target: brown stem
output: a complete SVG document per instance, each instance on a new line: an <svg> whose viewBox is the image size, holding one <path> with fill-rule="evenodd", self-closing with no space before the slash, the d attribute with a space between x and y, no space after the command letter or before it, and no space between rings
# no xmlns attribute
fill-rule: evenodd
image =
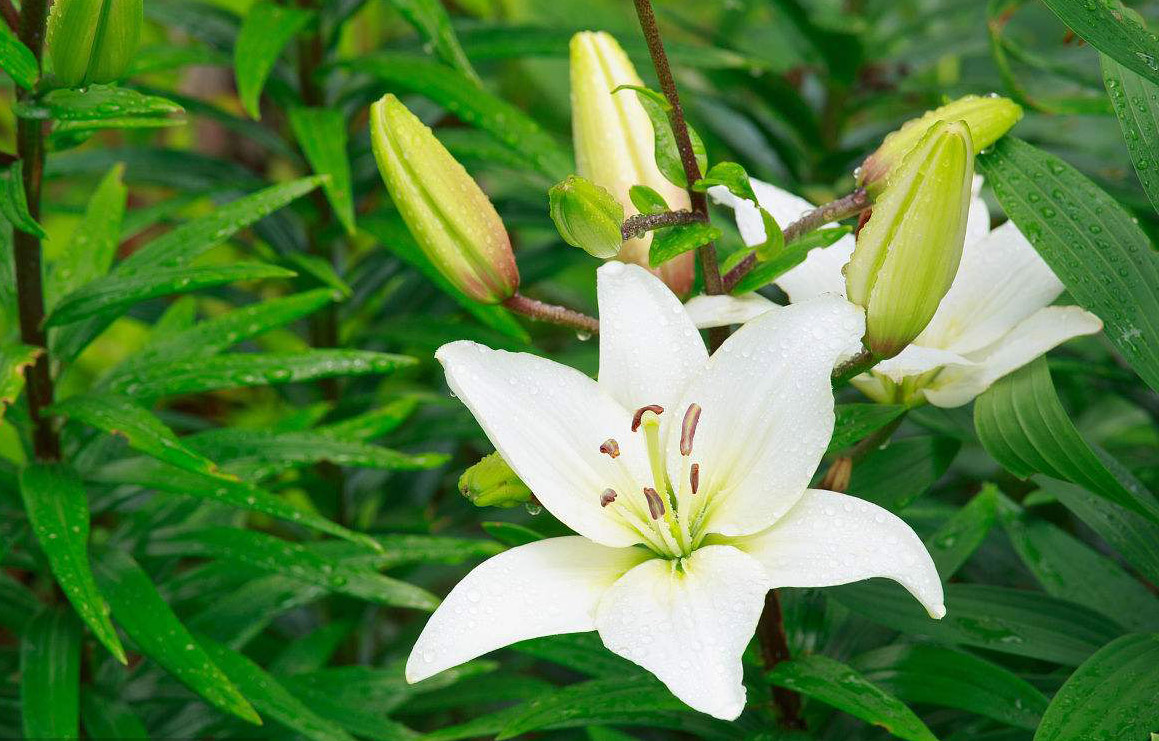
<svg viewBox="0 0 1159 741"><path fill-rule="evenodd" d="M565 307L545 303L522 295L518 293L503 302L504 306L515 312L536 320L552 323L571 328L581 332L592 334L599 332L599 323L597 319Z"/></svg>
<svg viewBox="0 0 1159 741"><path fill-rule="evenodd" d="M857 214L870 206L870 199L864 188L859 188L851 193L839 199L816 208L804 214L801 218L784 228L785 243L789 244L826 224L844 219ZM758 261L755 252L743 259L724 275L723 284L726 292L731 292L743 277L756 267Z"/></svg>
<svg viewBox="0 0 1159 741"><path fill-rule="evenodd" d="M622 238L626 241L641 236L648 231L673 226L690 224L704 221L702 214L687 210L679 210L652 214L636 214L625 219L621 227Z"/></svg>
<svg viewBox="0 0 1159 741"><path fill-rule="evenodd" d="M49 416L43 410L52 404L54 394L45 332L42 326L45 315L41 244L38 237L17 229L14 234L14 259L21 337L25 344L46 349L25 371L30 416L33 424L33 444L37 460L57 460L60 456L60 443ZM28 209L34 220L39 220L45 154L42 122L21 118L17 123L17 153L22 162L23 185ZM19 38L33 53L38 61L42 58L47 12L47 0L26 0L22 5L19 27ZM25 98L30 94L23 90L19 97Z"/></svg>
<svg viewBox="0 0 1159 741"><path fill-rule="evenodd" d="M695 182L701 178L701 172L695 156L684 115L683 109L650 0L634 0L636 11L662 91L670 106L669 116L685 175L692 211L708 222L708 209L706 195L693 189ZM708 295L718 295L725 292L720 272L714 243L710 242L696 249L704 279L705 291ZM728 327L718 327L709 331L709 350L714 351L728 336Z"/></svg>
<svg viewBox="0 0 1159 741"><path fill-rule="evenodd" d="M844 384L857 375L870 369L878 362L878 358L869 349L864 349L834 369L831 376L836 385Z"/></svg>
<svg viewBox="0 0 1159 741"><path fill-rule="evenodd" d="M14 34L18 34L20 26L20 18L17 10L11 0L0 0L0 15L2 15L4 20Z"/></svg>
<svg viewBox="0 0 1159 741"><path fill-rule="evenodd" d="M766 671L770 671L778 664L791 658L784 626L783 615L777 590L773 589L766 593L764 607L757 628L757 635L763 664ZM787 729L805 730L805 724L800 717L800 697L796 692L773 685L772 690L773 700L778 712L781 725Z"/></svg>

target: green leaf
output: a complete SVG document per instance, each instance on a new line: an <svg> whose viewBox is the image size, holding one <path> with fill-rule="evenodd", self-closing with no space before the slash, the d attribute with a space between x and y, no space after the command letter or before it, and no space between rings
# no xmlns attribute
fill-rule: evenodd
<svg viewBox="0 0 1159 741"><path fill-rule="evenodd" d="M789 270L803 262L811 249L828 247L852 231L850 227L840 226L819 229L793 241L771 258L758 262L756 266L738 281L731 294L738 295L754 291L771 283ZM726 271L746 256L757 251L755 247L734 252L721 268Z"/></svg>
<svg viewBox="0 0 1159 741"><path fill-rule="evenodd" d="M437 0L389 0L390 5L394 8L432 44L436 53L441 59L478 84L479 78L462 48L451 24L450 18L444 5Z"/></svg>
<svg viewBox="0 0 1159 741"><path fill-rule="evenodd" d="M77 613L106 648L122 663L127 663L125 653L107 613L106 604L94 581L87 548L90 525L87 497L81 481L73 469L65 464L33 463L24 468L20 475L20 489L27 515L55 578Z"/></svg>
<svg viewBox="0 0 1159 741"><path fill-rule="evenodd" d="M235 590L215 596L213 601L187 621L189 627L199 633L236 647L245 645L261 632L278 616L320 599L328 594L328 590L278 575L260 577L246 582ZM231 570L237 568L232 564L227 564Z"/></svg>
<svg viewBox="0 0 1159 741"><path fill-rule="evenodd" d="M246 699L214 663L169 607L145 572L127 553L111 549L102 554L97 563L97 575L119 625L143 653L216 708L255 725L261 725L261 718Z"/></svg>
<svg viewBox="0 0 1159 741"><path fill-rule="evenodd" d="M1159 390L1159 254L1131 215L1100 188L1064 161L1007 135L989 153L978 158L979 168L1005 211L1033 245L1079 305L1102 318L1105 335L1153 390Z"/></svg>
<svg viewBox="0 0 1159 741"><path fill-rule="evenodd" d="M379 438L395 430L410 418L419 405L418 400L412 397L403 397L371 411L315 429L320 434L340 440L365 441Z"/></svg>
<svg viewBox="0 0 1159 741"><path fill-rule="evenodd" d="M12 35L6 26L0 30L0 66L13 80L17 85L27 90L31 90L35 85L40 75L39 65L31 50Z"/></svg>
<svg viewBox="0 0 1159 741"><path fill-rule="evenodd" d="M632 662L608 651L596 633L574 633L556 635L522 641L511 646L512 650L538 659L555 663L572 671L592 677L608 678L629 677L641 674L643 670Z"/></svg>
<svg viewBox="0 0 1159 741"><path fill-rule="evenodd" d="M89 199L83 219L74 231L65 249L54 262L49 276L47 292L50 307L66 294L108 273L116 256L127 200L127 190L123 182L124 166L119 163L109 170Z"/></svg>
<svg viewBox="0 0 1159 741"><path fill-rule="evenodd" d="M287 690L278 680L245 656L227 647L207 639L201 639L200 643L210 657L253 704L257 710L296 734L319 741L352 741L352 737L338 725L318 715L308 706Z"/></svg>
<svg viewBox="0 0 1159 741"><path fill-rule="evenodd" d="M687 179L670 118L671 106L662 94L644 87L629 85L622 85L613 90L613 94L625 94L631 91L636 93L639 101L650 119L654 133L654 154L657 167L662 175L670 182L682 188L688 187ZM707 167L707 156L702 140L692 127L686 124L687 131L694 156L702 173Z"/></svg>
<svg viewBox="0 0 1159 741"><path fill-rule="evenodd" d="M283 575L336 592L379 604L431 611L439 601L427 591L403 582L380 575L372 570L329 559L301 545L249 530L226 528L213 528L177 535L170 539L154 543L154 551L168 555L185 555L228 560L267 573Z"/></svg>
<svg viewBox="0 0 1159 741"><path fill-rule="evenodd" d="M338 219L348 234L353 235L356 230L350 166L347 154L347 120L339 110L296 107L289 110L289 120L296 139L315 174L329 177L323 184L324 190Z"/></svg>
<svg viewBox="0 0 1159 741"><path fill-rule="evenodd" d="M849 666L823 655L813 654L778 663L768 675L773 684L798 692L827 704L867 722L885 729L894 736L909 741L938 741L932 732L902 701L874 684Z"/></svg>
<svg viewBox="0 0 1159 741"><path fill-rule="evenodd" d="M1102 53L1100 57L1105 86L1122 130L1124 140L1137 176L1154 208L1159 209L1159 164L1154 159L1154 153L1159 150L1159 88L1156 83L1133 72Z"/></svg>
<svg viewBox="0 0 1159 741"><path fill-rule="evenodd" d="M545 536L531 528L514 523L504 522L483 522L479 525L487 534L504 545L510 547L515 547L544 539Z"/></svg>
<svg viewBox="0 0 1159 741"><path fill-rule="evenodd" d="M649 186L637 184L629 187L629 199L640 214L656 214L665 212L670 209L663 197L655 190Z"/></svg>
<svg viewBox="0 0 1159 741"><path fill-rule="evenodd" d="M24 739L76 739L79 735L79 698L81 631L79 624L69 611L61 609L46 609L30 621L21 642L20 661L20 702Z"/></svg>
<svg viewBox="0 0 1159 741"><path fill-rule="evenodd" d="M17 229L42 239L47 236L43 229L30 213L23 184L22 161L18 160L9 167L4 175L0 180L0 214Z"/></svg>
<svg viewBox="0 0 1159 741"><path fill-rule="evenodd" d="M126 272L122 271L92 281L63 297L46 320L46 327L59 326L95 316L118 315L128 308L143 301L163 296L194 291L235 282L274 278L290 278L297 274L281 267L259 263L234 263L225 265L166 267Z"/></svg>
<svg viewBox="0 0 1159 741"><path fill-rule="evenodd" d="M136 397L153 398L218 390L299 382L329 377L392 373L397 370L415 365L417 361L410 357L355 350L317 350L303 353L230 354L195 360L175 360L131 369L110 384L110 391Z"/></svg>
<svg viewBox="0 0 1159 741"><path fill-rule="evenodd" d="M954 576L981 544L996 522L998 513L998 488L991 484L987 484L967 504L959 509L924 542L944 583Z"/></svg>
<svg viewBox="0 0 1159 741"><path fill-rule="evenodd" d="M239 30L234 47L234 65L239 97L246 112L254 119L260 119L260 96L268 78L284 48L311 22L315 15L313 11L292 6L284 6L268 0L262 0L252 5Z"/></svg>
<svg viewBox="0 0 1159 741"><path fill-rule="evenodd" d="M1079 36L1097 50L1110 56L1129 69L1159 83L1159 39L1145 27L1143 20L1135 11L1127 8L1118 0L1044 0L1045 5Z"/></svg>
<svg viewBox="0 0 1159 741"><path fill-rule="evenodd" d="M1015 475L1024 478L1039 473L1073 482L1114 502L1159 522L1159 502L1138 483L1108 468L1104 459L1084 440L1063 408L1055 391L1046 360L1041 358L1002 378L976 400L974 412L975 426L979 439L990 454L1005 468Z"/></svg>
<svg viewBox="0 0 1159 741"><path fill-rule="evenodd" d="M928 491L950 466L961 446L959 441L947 437L922 435L892 441L886 446L871 452L855 463L847 492L880 505L892 511L900 511Z"/></svg>
<svg viewBox="0 0 1159 741"><path fill-rule="evenodd" d="M183 113L183 108L169 100L156 96L145 95L129 88L104 85L92 85L82 89L63 88L52 91L34 101L18 103L15 109L18 117L35 120L54 120L64 122L97 122L109 119L120 119L141 116L152 117L161 114Z"/></svg>
<svg viewBox="0 0 1159 741"><path fill-rule="evenodd" d="M393 89L407 90L420 94L441 105L466 123L488 132L553 182L557 182L574 171L571 155L557 141L521 110L480 88L467 76L421 57L399 54L382 54L346 62L348 66L360 73L370 75Z"/></svg>
<svg viewBox="0 0 1159 741"><path fill-rule="evenodd" d="M999 652L1040 659L1068 666L1077 666L1103 645L1124 632L1120 626L1103 616L1082 606L1035 592L1003 587L953 583L945 585L947 615L940 620L932 620L912 597L899 586L890 582L877 581L831 588L826 591L846 606L872 621L911 636L927 637L937 642L977 647Z"/></svg>
<svg viewBox="0 0 1159 741"><path fill-rule="evenodd" d="M686 252L697 248L720 238L722 231L706 223L690 223L692 224L674 226L655 231L649 251L649 262L651 266L656 267Z"/></svg>
<svg viewBox="0 0 1159 741"><path fill-rule="evenodd" d="M1002 524L1016 552L1047 593L1086 606L1115 620L1131 630L1159 630L1159 599L1140 582L1122 569L1119 565L1048 522L1032 517L1013 502L1004 500L1002 510Z"/></svg>
<svg viewBox="0 0 1159 741"><path fill-rule="evenodd" d="M688 708L673 696L660 682L650 675L642 674L637 676L595 680L574 684L520 706L521 711L511 719L496 738L509 739L534 730L581 727L589 725L649 724L648 715L659 711L684 711Z"/></svg>
<svg viewBox="0 0 1159 741"><path fill-rule="evenodd" d="M829 454L839 452L851 446L902 416L908 409L903 405L889 405L869 403L847 403L836 405L834 432L828 447Z"/></svg>
<svg viewBox="0 0 1159 741"><path fill-rule="evenodd" d="M179 440L174 432L146 408L126 396L102 395L76 395L51 407L50 413L67 417L108 433L124 437L132 448L165 462L186 470L219 477L218 467L213 461L193 451Z"/></svg>
<svg viewBox="0 0 1159 741"><path fill-rule="evenodd" d="M752 188L749 177L743 166L737 163L725 161L714 164L702 178L694 183L693 189L700 192L707 192L710 187L717 186L724 186L736 197L746 199L759 206L758 198Z"/></svg>
<svg viewBox="0 0 1159 741"><path fill-rule="evenodd" d="M82 723L89 738L98 739L148 739L149 737L143 722L128 706L111 697L102 694L86 686L81 693L80 702Z"/></svg>
<svg viewBox="0 0 1159 741"><path fill-rule="evenodd" d="M958 709L993 719L1016 727L1030 729L1036 728L1047 705L1047 698L1031 684L999 665L967 653L944 647L926 644L886 646L859 656L852 664L865 678L909 703L926 704Z"/></svg>
<svg viewBox="0 0 1159 741"><path fill-rule="evenodd" d="M1159 728L1159 668L1159 634L1137 634L1122 637L1101 649L1074 672L1053 698L1034 737L1034 741L1087 741L1091 739L1144 739L1147 733Z"/></svg>
<svg viewBox="0 0 1159 741"><path fill-rule="evenodd" d="M35 363L42 352L42 348L19 344L0 347L0 420L7 408L20 394L25 384L25 369Z"/></svg>

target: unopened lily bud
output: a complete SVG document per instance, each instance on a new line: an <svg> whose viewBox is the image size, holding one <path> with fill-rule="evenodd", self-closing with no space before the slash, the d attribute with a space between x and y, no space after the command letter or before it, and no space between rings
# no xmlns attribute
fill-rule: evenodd
<svg viewBox="0 0 1159 741"><path fill-rule="evenodd" d="M970 134L963 122L935 122L895 170L873 208L872 215L859 234L854 253L845 269L848 300L866 309L866 345L881 359L895 356L926 328L954 279L961 258L971 194L974 154Z"/></svg>
<svg viewBox="0 0 1159 741"><path fill-rule="evenodd" d="M519 275L506 229L490 200L470 175L452 156L429 129L394 96L388 94L371 107L372 144L380 172L391 196L408 228L425 255L448 280L469 297L484 303L500 303L514 294L519 284Z"/></svg>
<svg viewBox="0 0 1159 741"><path fill-rule="evenodd" d="M635 92L630 90L613 93L621 85L639 86L643 84L631 62L615 39L605 32L582 32L573 36L570 45L570 72L574 146L579 175L608 190L631 216L638 213L628 194L633 185L645 185L659 193L671 210L689 209L690 201L687 192L667 180L658 169L655 159L655 137L651 122ZM652 270L678 295L686 294L691 288L694 275L694 253L688 251ZM646 234L642 237L624 241L617 259L649 268L648 254L653 235Z"/></svg>
<svg viewBox="0 0 1159 741"><path fill-rule="evenodd" d="M91 84L114 82L124 75L137 49L143 20L143 0L54 0L50 14L47 40L55 74L59 82L69 87L79 87Z"/></svg>
<svg viewBox="0 0 1159 741"><path fill-rule="evenodd" d="M529 502L532 497L532 492L519 478L497 451L485 457L463 473L458 482L459 489L463 496L479 507L492 506L508 508Z"/></svg>
<svg viewBox="0 0 1159 741"><path fill-rule="evenodd" d="M624 219L624 207L605 189L582 177L570 176L549 190L550 214L560 234L567 243L580 248L597 258L606 259L616 257L619 253L622 241L621 229Z"/></svg>
<svg viewBox="0 0 1159 741"><path fill-rule="evenodd" d="M969 129L974 152L979 152L993 144L1013 127L1023 116L1022 108L1010 99L995 95L987 96L969 95L942 106L908 122L886 137L879 148L867 158L857 173L857 183L868 189L871 195L876 196L884 186L892 168L896 166L934 124L940 121L946 122L963 121Z"/></svg>

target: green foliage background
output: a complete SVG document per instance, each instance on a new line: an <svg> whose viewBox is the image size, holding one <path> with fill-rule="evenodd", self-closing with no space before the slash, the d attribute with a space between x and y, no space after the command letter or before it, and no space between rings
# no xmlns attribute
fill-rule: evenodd
<svg viewBox="0 0 1159 741"><path fill-rule="evenodd" d="M1127 273L1092 264L1084 244L1058 245L1071 298L1104 317L1108 335L1073 342L1003 381L969 408L915 410L886 446L857 463L849 492L897 511L923 535L947 584L948 618L933 624L892 584L866 583L825 590L782 590L793 659L766 676L753 647L746 659L750 709L732 725L690 712L642 670L606 652L593 634L536 639L408 687L400 669L427 613L469 567L504 548L564 530L547 512L475 509L456 492L457 475L491 449L465 408L447 394L433 352L455 338L539 353L594 373L596 342L462 298L424 260L385 193L370 150L366 106L388 91L403 97L489 192L513 237L526 295L594 312L594 260L561 242L548 217L546 189L572 171L566 45L575 30L610 30L655 85L630 3L619 0L397 0L258 1L148 0L143 44L122 87L47 91L17 104L15 83L0 90L0 150L14 153L17 116L51 121L43 214L51 353L64 462L35 462L21 370L36 353L18 342L9 224L0 225L0 640L0 737L193 738L459 739L530 734L545 738L671 738L1138 739L1159 731L1159 520L1152 491L1159 485L1159 318L1154 264L1159 42L1112 0L742 0L657 5L687 110L713 161L736 160L755 176L824 202L851 190L855 166L903 121L960 94L999 92L1028 110L1014 134L1037 149L1004 141L979 166L995 182L1064 159L1127 211L1116 233ZM838 436L849 445L890 420L847 389L840 399ZM780 731L768 698L773 684L803 693L808 732ZM0 187L6 219L26 230L15 169ZM2 30L4 69L18 82L37 78ZM1008 190L991 210L1055 225ZM742 247L728 212L720 213L723 252ZM1079 173L1066 172L1059 201L1089 192Z"/></svg>

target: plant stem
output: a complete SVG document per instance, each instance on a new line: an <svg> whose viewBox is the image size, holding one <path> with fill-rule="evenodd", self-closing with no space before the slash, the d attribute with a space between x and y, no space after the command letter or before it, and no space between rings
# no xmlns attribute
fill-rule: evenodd
<svg viewBox="0 0 1159 741"><path fill-rule="evenodd" d="M19 34L20 20L19 14L11 0L0 0L0 15L2 15L5 22L9 27L13 34Z"/></svg>
<svg viewBox="0 0 1159 741"><path fill-rule="evenodd" d="M870 350L865 349L835 368L831 375L836 386L846 383L852 378L868 370L877 364L878 360Z"/></svg>
<svg viewBox="0 0 1159 741"><path fill-rule="evenodd" d="M757 635L763 664L766 671L770 671L778 664L791 658L784 626L783 615L777 590L771 589L766 593L764 607L757 628ZM787 729L805 729L804 721L800 717L800 698L797 693L774 685L772 689L773 700L778 712L781 725Z"/></svg>
<svg viewBox="0 0 1159 741"><path fill-rule="evenodd" d="M571 328L584 333L594 334L599 332L599 323L597 319L565 307L549 304L532 299L518 293L503 302L504 306L515 312L536 320L552 323Z"/></svg>
<svg viewBox="0 0 1159 741"><path fill-rule="evenodd" d="M789 244L826 224L853 216L861 212L870 205L869 196L863 188L859 188L851 193L839 199L820 206L808 212L796 221L784 228L785 243ZM755 252L746 257L725 274L723 283L725 292L731 292L742 278L759 264Z"/></svg>
<svg viewBox="0 0 1159 741"><path fill-rule="evenodd" d="M682 106L650 0L634 0L636 11L662 91L671 107L669 116L685 175L692 211L700 216L704 222L708 221L707 195L693 189L694 183L701 178L701 172L694 153ZM706 295L717 295L725 292L720 272L714 243L710 242L696 249L703 276ZM709 330L709 350L714 351L728 337L728 327L720 327Z"/></svg>
<svg viewBox="0 0 1159 741"><path fill-rule="evenodd" d="M57 460L60 456L60 441L44 409L52 404L54 394L45 332L42 326L45 315L41 244L39 238L17 229L14 233L14 257L21 337L25 344L45 349L25 371L29 411L33 426L34 457L43 461ZM43 122L19 118L17 130L17 151L22 164L23 183L29 214L39 221L44 162ZM48 5L46 0L25 0L21 8L19 38L33 53L39 63L42 56ZM23 99L30 94L23 90L19 95Z"/></svg>
<svg viewBox="0 0 1159 741"><path fill-rule="evenodd" d="M666 227L691 224L703 221L703 217L698 213L687 210L680 210L649 214L637 214L626 218L621 227L621 235L625 241L642 236L645 232Z"/></svg>

